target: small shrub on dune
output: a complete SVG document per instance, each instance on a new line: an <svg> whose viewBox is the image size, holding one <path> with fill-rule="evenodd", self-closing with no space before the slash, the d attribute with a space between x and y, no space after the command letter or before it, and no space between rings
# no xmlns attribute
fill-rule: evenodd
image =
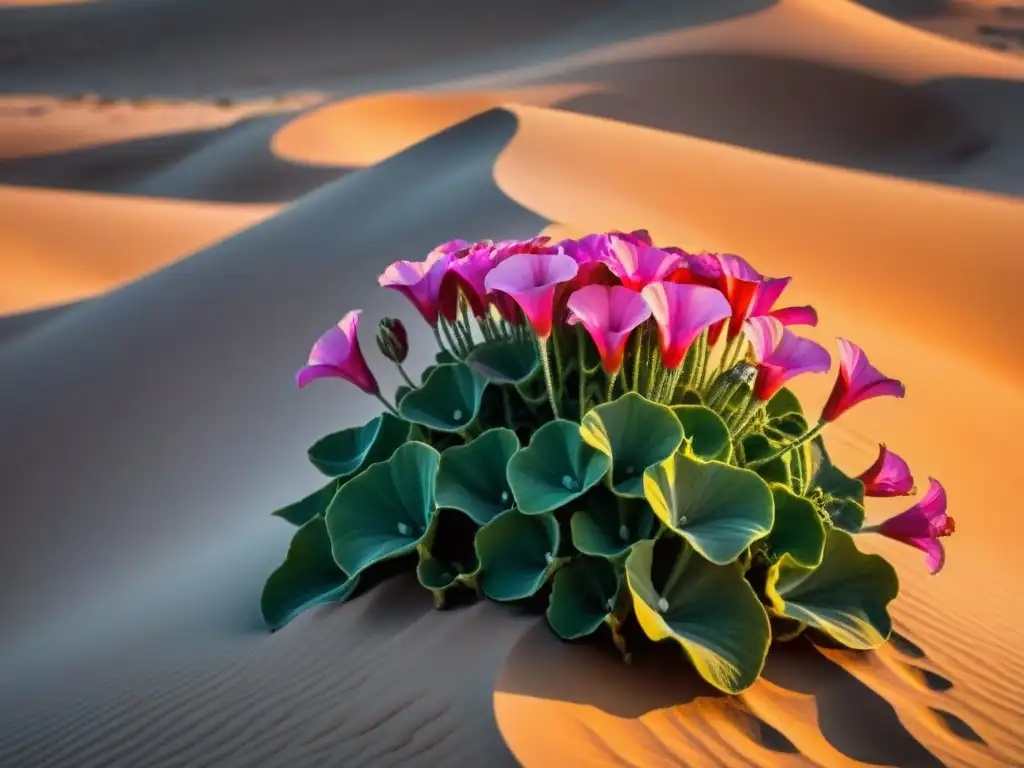
<svg viewBox="0 0 1024 768"><path fill-rule="evenodd" d="M438 348L435 362L416 380L404 368L410 340L401 321L381 320L376 343L406 381L391 399L383 394L359 347L357 309L320 337L296 379L300 388L318 379L343 379L381 400L386 410L367 423L327 435L309 449L309 459L330 481L314 493L274 514L299 527L285 561L267 581L262 604L265 620L276 629L313 604L347 599L377 574L408 564L439 606L477 597L541 607L553 631L568 641L603 632L629 660L627 625L654 641L675 641L702 677L724 692L738 693L758 679L772 638L786 640L809 628L853 649L875 649L891 636L888 606L898 593L897 574L882 556L860 552L855 538L873 533L922 549L933 573L944 564L942 538L954 532L943 489L934 479L918 503L879 525L864 527L865 498L912 495L916 489L907 463L882 444L875 464L854 478L832 464L821 434L860 402L880 396L904 397L904 386L876 369L856 344L839 338L836 383L816 420L785 385L797 375L825 374L833 367L829 351L793 330L818 321L813 308L776 306L790 279L767 278L736 255L699 253L655 246L646 232L594 234L575 241L445 242L419 262L397 261L380 276L380 285L406 295L430 327Z"/></svg>

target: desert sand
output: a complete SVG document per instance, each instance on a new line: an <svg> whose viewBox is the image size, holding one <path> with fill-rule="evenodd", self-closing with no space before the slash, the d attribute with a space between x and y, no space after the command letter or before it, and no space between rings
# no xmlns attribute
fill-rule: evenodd
<svg viewBox="0 0 1024 768"><path fill-rule="evenodd" d="M659 0L643 7L622 1L454 3L433 15L415 2L335 4L322 0L258 0L246 14L206 0L98 0L70 5L0 3L0 492L0 766L632 766L1024 766L1024 635L1016 438L1024 429L1019 288L1024 207L1024 57L966 22L1024 29L1024 16L999 3L928 0ZM378 403L344 384L295 391L293 376L314 338L350 308L403 318L414 332L413 368L427 362L429 334L399 297L376 288L376 275L395 258L420 258L438 241L641 227L661 242L741 253L769 275L793 275L792 304L815 303L822 323L807 334L828 346L838 333L862 344L878 367L906 382L906 400L864 404L826 433L836 461L853 475L870 465L880 440L908 459L917 476L942 478L957 525L943 573L929 577L918 552L887 541L858 540L890 558L901 575L893 642L874 654L838 651L803 641L772 650L763 679L735 700L711 691L671 652L625 667L611 651L557 641L538 619L491 604L441 613L409 578L395 578L345 605L314 608L274 635L262 627L257 603L265 576L282 560L292 529L268 513L320 484L303 452L321 434L369 419ZM831 377L807 377L796 389L814 405L825 400ZM868 519L881 520L907 501L872 501ZM376 371L386 371L367 334L363 347Z"/></svg>

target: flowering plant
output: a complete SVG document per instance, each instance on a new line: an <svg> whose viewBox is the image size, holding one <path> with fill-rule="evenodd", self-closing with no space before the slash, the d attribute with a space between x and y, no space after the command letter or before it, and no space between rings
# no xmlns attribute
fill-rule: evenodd
<svg viewBox="0 0 1024 768"><path fill-rule="evenodd" d="M263 617L276 629L313 604L345 600L376 575L408 564L439 607L477 596L541 606L552 629L565 640L606 632L627 660L633 637L676 641L705 680L729 694L744 690L760 675L771 640L791 639L808 627L852 649L872 649L884 643L892 630L887 608L898 592L897 575L886 559L859 551L854 536L875 533L921 548L933 573L944 564L941 538L954 532L942 486L933 479L921 501L881 525L864 527L864 497L909 495L916 489L907 463L882 444L875 464L854 478L832 464L820 433L861 401L880 396L904 397L903 384L880 373L854 343L839 339L839 372L830 396L814 423L786 385L794 376L831 370L829 351L791 329L818 322L812 307L775 307L790 278L766 278L740 257L655 246L646 231L597 234L565 241L447 242L419 262L400 261L387 268L378 282L407 296L432 330L440 351L417 383L403 368L410 342L401 321L383 319L376 342L406 381L390 400L382 393L359 348L359 311L352 311L318 340L297 378L300 388L319 378L342 378L381 400L386 410L364 425L329 434L309 448L309 460L331 480L322 489L274 514L298 526L285 562L270 576L262 596Z"/></svg>

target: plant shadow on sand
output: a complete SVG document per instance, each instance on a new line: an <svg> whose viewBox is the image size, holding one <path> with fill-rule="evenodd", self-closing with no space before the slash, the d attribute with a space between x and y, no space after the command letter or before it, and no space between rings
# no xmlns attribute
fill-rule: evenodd
<svg viewBox="0 0 1024 768"><path fill-rule="evenodd" d="M699 734L701 721L726 718L739 735L746 735L763 759L773 752L786 764L784 756L800 757L800 750L787 735L756 716L742 696L730 697L706 685L689 666L679 648L669 643L635 649L633 663L625 666L613 650L590 643L562 643L545 626L539 626L525 635L508 655L495 686L499 725L514 752L521 735L516 732L527 722L565 718L565 727L578 727L587 720L604 753L618 760L623 756L602 735L612 720L636 721L641 731L629 731L631 739L641 733L657 734L661 756L672 751L677 734L665 732L663 719L654 726L652 718L667 717L681 740ZM758 687L779 689L768 696L796 694L812 698L817 723L789 715L795 732L813 727L830 746L850 759L867 763L906 766L940 766L944 764L909 732L892 704L818 649L829 646L818 637L812 643L806 636L792 642L772 646ZM984 740L958 716L931 706L927 708L946 725L948 732L964 740L984 745ZM952 688L952 682L938 674L912 667L935 696ZM500 701L505 694L516 697L516 707L538 710L521 718L503 718ZM924 651L902 636L894 634L893 645L899 654L924 660ZM580 705L598 710L594 716L581 714ZM843 650L843 655L858 656L858 652ZM570 705L560 712L558 704Z"/></svg>

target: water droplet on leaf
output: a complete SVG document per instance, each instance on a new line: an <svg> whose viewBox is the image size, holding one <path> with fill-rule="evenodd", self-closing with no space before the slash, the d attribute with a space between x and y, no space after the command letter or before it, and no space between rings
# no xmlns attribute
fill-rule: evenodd
<svg viewBox="0 0 1024 768"><path fill-rule="evenodd" d="M463 417L463 412L457 408L452 414L452 418L456 421L460 421Z"/></svg>
<svg viewBox="0 0 1024 768"><path fill-rule="evenodd" d="M504 503L508 502L509 498L509 494L507 490L503 490L501 494L501 501Z"/></svg>
<svg viewBox="0 0 1024 768"><path fill-rule="evenodd" d="M400 535L404 536L408 536L411 531L410 527L404 523L400 522L397 525L397 529Z"/></svg>
<svg viewBox="0 0 1024 768"><path fill-rule="evenodd" d="M633 466L631 465L630 465L626 467L625 471L627 475L633 475L635 470Z"/></svg>
<svg viewBox="0 0 1024 768"><path fill-rule="evenodd" d="M619 528L619 536L622 541L627 541L630 537L630 532L628 528L625 524L621 524Z"/></svg>
<svg viewBox="0 0 1024 768"><path fill-rule="evenodd" d="M552 553L548 552L550 553L545 553L545 559L547 564L550 565L554 560Z"/></svg>
<svg viewBox="0 0 1024 768"><path fill-rule="evenodd" d="M562 484L565 489L570 491L574 491L578 490L578 485L575 479L574 479L568 475L564 475L561 480Z"/></svg>
<svg viewBox="0 0 1024 768"><path fill-rule="evenodd" d="M665 597L661 597L658 602L658 609L660 613L664 613L668 611L669 606L668 602Z"/></svg>
<svg viewBox="0 0 1024 768"><path fill-rule="evenodd" d="M614 600L610 597L605 603L605 608L609 613L613 611L615 606L614 605Z"/></svg>
<svg viewBox="0 0 1024 768"><path fill-rule="evenodd" d="M681 525L687 522L687 518L685 515L681 515L683 516L680 516L678 521Z"/></svg>

